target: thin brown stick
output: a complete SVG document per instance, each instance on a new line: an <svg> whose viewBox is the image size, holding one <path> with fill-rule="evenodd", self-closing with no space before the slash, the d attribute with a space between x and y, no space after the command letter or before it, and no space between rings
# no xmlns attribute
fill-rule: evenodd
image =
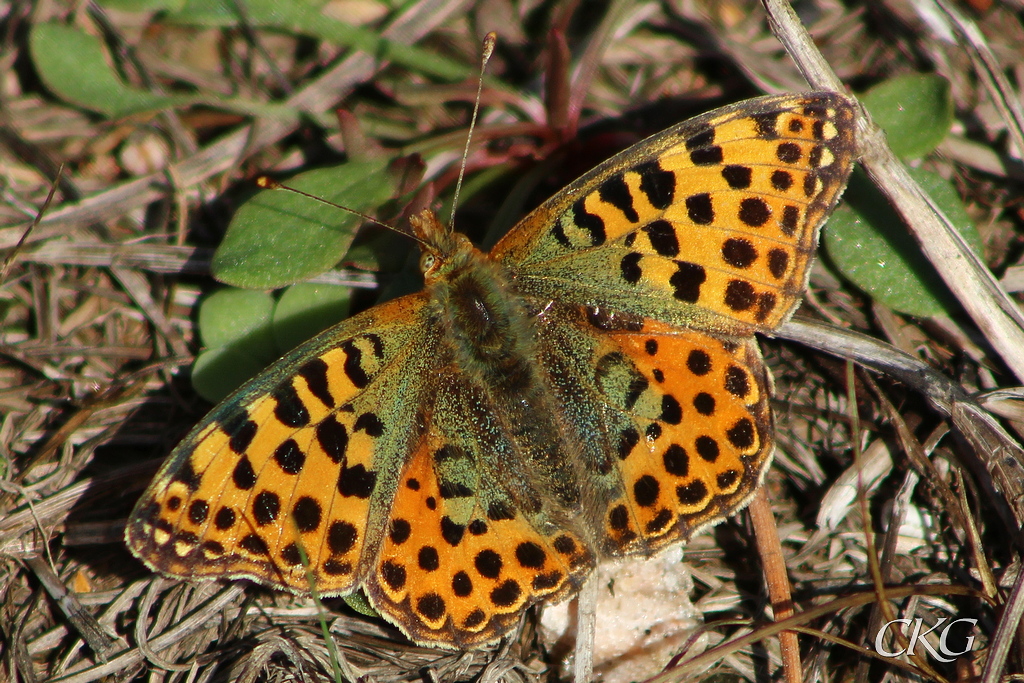
<svg viewBox="0 0 1024 683"><path fill-rule="evenodd" d="M775 620L779 621L794 616L791 588L775 520L764 486L758 489L748 508L755 531L755 537ZM793 631L782 631L779 635L785 680L789 683L800 683L802 679L802 670L797 633Z"/></svg>

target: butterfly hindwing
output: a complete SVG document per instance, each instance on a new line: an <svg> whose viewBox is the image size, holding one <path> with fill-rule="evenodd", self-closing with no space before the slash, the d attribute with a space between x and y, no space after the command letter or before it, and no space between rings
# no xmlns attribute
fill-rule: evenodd
<svg viewBox="0 0 1024 683"><path fill-rule="evenodd" d="M754 338L728 340L627 316L610 316L594 309L578 309L551 316L542 352L554 392L564 397L564 404L575 406L572 423L583 427L578 437L585 446L581 456L592 488L590 497L602 501L589 520L597 546L605 556L648 555L742 509L757 487L771 459L773 447L768 377Z"/></svg>
<svg viewBox="0 0 1024 683"><path fill-rule="evenodd" d="M454 366L437 371L420 419L423 431L408 456L373 575L365 587L373 606L413 638L463 648L491 642L515 626L523 609L541 598L558 599L575 591L596 560L576 523L554 505L549 492L530 479L529 473L507 466L518 438L499 417L482 387L475 386ZM536 500L527 503L520 498L524 490Z"/></svg>

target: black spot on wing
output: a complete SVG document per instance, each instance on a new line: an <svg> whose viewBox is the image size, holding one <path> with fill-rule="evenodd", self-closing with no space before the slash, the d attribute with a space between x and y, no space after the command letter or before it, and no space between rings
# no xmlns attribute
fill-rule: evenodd
<svg viewBox="0 0 1024 683"><path fill-rule="evenodd" d="M447 607L443 598L436 593L428 593L416 599L416 611L429 622L437 622L441 620L447 612Z"/></svg>
<svg viewBox="0 0 1024 683"><path fill-rule="evenodd" d="M217 530L222 531L230 529L235 523L237 517L235 511L229 507L221 507L216 514L214 518L214 524Z"/></svg>
<svg viewBox="0 0 1024 683"><path fill-rule="evenodd" d="M340 347L346 356L343 366L344 371L349 380L356 388L361 389L366 387L369 383L370 377L363 366L363 352L354 339L343 341Z"/></svg>
<svg viewBox="0 0 1024 683"><path fill-rule="evenodd" d="M640 189L654 208L660 210L665 210L673 203L676 183L675 174L671 171L663 170L657 162L648 162L637 165L632 169L640 175Z"/></svg>
<svg viewBox="0 0 1024 683"><path fill-rule="evenodd" d="M764 200L759 197L747 197L740 201L739 219L745 224L752 227L760 227L767 223L771 216L771 208Z"/></svg>
<svg viewBox="0 0 1024 683"><path fill-rule="evenodd" d="M377 479L377 472L367 469L361 463L351 467L342 467L337 484L337 490L343 496L364 499L369 498L375 487Z"/></svg>
<svg viewBox="0 0 1024 683"><path fill-rule="evenodd" d="M800 216L798 207L791 205L787 205L783 207L782 217L780 221L780 226L784 234L791 237L795 232L799 225Z"/></svg>
<svg viewBox="0 0 1024 683"><path fill-rule="evenodd" d="M241 490L250 490L255 486L256 480L256 475L254 470L248 457L243 455L239 460L232 472L232 479L236 487Z"/></svg>
<svg viewBox="0 0 1024 683"><path fill-rule="evenodd" d="M399 518L391 520L389 535L391 541L395 546L404 544L409 538L411 534L411 525L409 521Z"/></svg>
<svg viewBox="0 0 1024 683"><path fill-rule="evenodd" d="M676 299L690 303L695 303L699 300L701 285L706 281L706 270L700 265L693 262L676 262L676 272L670 277L669 281L674 290L673 294Z"/></svg>
<svg viewBox="0 0 1024 683"><path fill-rule="evenodd" d="M758 256L758 252L753 244L750 240L743 238L730 238L724 241L721 250L722 257L725 262L731 266L738 269L747 269L755 262Z"/></svg>
<svg viewBox="0 0 1024 683"><path fill-rule="evenodd" d="M472 580L467 573L463 571L460 571L453 575L451 584L453 592L459 597L467 597L472 594L473 590Z"/></svg>
<svg viewBox="0 0 1024 683"><path fill-rule="evenodd" d="M779 161L788 164L793 164L800 160L802 156L802 150L798 144L789 142L778 144L776 151L776 155Z"/></svg>
<svg viewBox="0 0 1024 683"><path fill-rule="evenodd" d="M705 435L701 435L695 441L695 448L699 456L707 462L714 463L720 455L720 449L718 443L714 438Z"/></svg>
<svg viewBox="0 0 1024 683"><path fill-rule="evenodd" d="M243 410L236 413L226 421L219 424L225 434L229 435L229 446L234 453L241 454L245 452L249 447L258 430L258 425L250 419L247 412Z"/></svg>
<svg viewBox="0 0 1024 683"><path fill-rule="evenodd" d="M517 602L521 594L521 589L518 583L510 578L491 590L490 598L492 603L499 607L509 607Z"/></svg>
<svg viewBox="0 0 1024 683"><path fill-rule="evenodd" d="M456 523L447 516L443 516L441 522L441 534L447 543L453 547L458 546L463 537L466 526Z"/></svg>
<svg viewBox="0 0 1024 683"><path fill-rule="evenodd" d="M300 473L304 466L306 457L304 452L300 448L294 439L286 439L275 451L273 455L273 459L284 473L290 475L296 475Z"/></svg>
<svg viewBox="0 0 1024 683"><path fill-rule="evenodd" d="M702 376L707 374L711 370L712 366L711 359L708 353L699 349L695 349L688 354L687 363L688 370L697 376Z"/></svg>
<svg viewBox="0 0 1024 683"><path fill-rule="evenodd" d="M265 526L274 522L277 518L280 511L280 497L273 492L264 490L258 493L254 498L252 508L254 518L258 526Z"/></svg>
<svg viewBox="0 0 1024 683"><path fill-rule="evenodd" d="M243 537L239 543L239 547L256 556L269 556L269 549L265 541L257 535L251 533Z"/></svg>
<svg viewBox="0 0 1024 683"><path fill-rule="evenodd" d="M688 476L689 470L689 457L685 450L677 444L673 443L667 448L662 457L665 470L670 474L677 477L684 477Z"/></svg>
<svg viewBox="0 0 1024 683"><path fill-rule="evenodd" d="M381 576L384 582L394 591L398 591L403 589L407 580L407 573L405 567L398 563L389 559L384 562L381 566Z"/></svg>
<svg viewBox="0 0 1024 683"><path fill-rule="evenodd" d="M744 370L737 366L730 366L726 371L725 381L724 385L727 391L738 398L745 398L750 391L750 386L747 374Z"/></svg>
<svg viewBox="0 0 1024 683"><path fill-rule="evenodd" d="M676 425L681 423L682 419L682 409L678 401L670 394L666 394L662 396L662 411L659 419L666 423Z"/></svg>
<svg viewBox="0 0 1024 683"><path fill-rule="evenodd" d="M659 219L651 222L642 228L647 235L652 247L661 256L670 257L674 257L678 255L680 251L680 247L675 230L672 224L665 220Z"/></svg>
<svg viewBox="0 0 1024 683"><path fill-rule="evenodd" d="M714 222L715 214L710 194L708 193L699 193L687 197L684 202L688 213L688 217L695 223L699 225L708 225Z"/></svg>
<svg viewBox="0 0 1024 683"><path fill-rule="evenodd" d="M384 427L383 423L375 413L371 412L367 412L362 414L357 418L353 427L354 431L363 431L369 436L376 438L384 434Z"/></svg>
<svg viewBox="0 0 1024 683"><path fill-rule="evenodd" d="M478 552L474 559L474 566L478 573L485 578L496 579L500 575L503 565L500 555L491 549L486 549Z"/></svg>
<svg viewBox="0 0 1024 683"><path fill-rule="evenodd" d="M811 198L817 193L819 186L818 176L814 173L809 173L804 177L803 186L803 190L806 197Z"/></svg>
<svg viewBox="0 0 1024 683"><path fill-rule="evenodd" d="M300 532L306 533L314 531L319 528L322 517L322 507L316 500L308 496L303 496L298 499L293 507L292 512L293 517Z"/></svg>
<svg viewBox="0 0 1024 683"><path fill-rule="evenodd" d="M695 480L688 484L678 486L676 490L679 502L684 505L695 505L703 501L707 496L708 491L706 485L700 480Z"/></svg>
<svg viewBox="0 0 1024 683"><path fill-rule="evenodd" d="M581 198L574 203L572 207L572 218L575 225L589 234L591 243L590 246L598 246L602 244L606 241L606 234L604 221L601 217L586 210L584 200L586 198Z"/></svg>
<svg viewBox="0 0 1024 683"><path fill-rule="evenodd" d="M768 268L773 277L780 280L786 273L788 268L789 254L783 249L774 248L769 251L768 256Z"/></svg>
<svg viewBox="0 0 1024 683"><path fill-rule="evenodd" d="M196 499L189 505L188 516L189 520L192 524L199 525L205 522L209 513L210 507L208 502L200 499Z"/></svg>
<svg viewBox="0 0 1024 683"><path fill-rule="evenodd" d="M315 430L317 442L331 460L335 463L340 463L344 460L349 438L346 427L338 421L335 415L331 415L319 423Z"/></svg>
<svg viewBox="0 0 1024 683"><path fill-rule="evenodd" d="M716 477L716 481L720 489L725 490L729 490L740 476L740 472L737 470L731 469L720 473Z"/></svg>
<svg viewBox="0 0 1024 683"><path fill-rule="evenodd" d="M190 492L195 493L200 487L202 479L202 475L196 472L192 465L191 458L186 458L182 464L174 473L173 480L183 483L188 488Z"/></svg>
<svg viewBox="0 0 1024 683"><path fill-rule="evenodd" d="M726 165L721 172L722 176L732 189L745 189L749 187L752 181L752 170L749 166L735 165Z"/></svg>
<svg viewBox="0 0 1024 683"><path fill-rule="evenodd" d="M472 631L484 623L487 619L486 613L482 610L478 608L475 609L463 620L462 625L464 629Z"/></svg>
<svg viewBox="0 0 1024 683"><path fill-rule="evenodd" d="M774 170L770 177L771 183L774 189L784 192L789 190L793 183L793 178L790 172L782 170Z"/></svg>
<svg viewBox="0 0 1024 683"><path fill-rule="evenodd" d="M778 137L777 128L777 120L779 116L779 112L768 112L766 113L757 114L752 117L758 136L764 139L773 139Z"/></svg>
<svg viewBox="0 0 1024 683"><path fill-rule="evenodd" d="M623 279L630 284L635 284L642 278L642 269L639 265L643 255L634 251L624 255L620 261L620 272Z"/></svg>
<svg viewBox="0 0 1024 683"><path fill-rule="evenodd" d="M296 428L308 425L311 418L308 410L302 401L290 379L282 383L273 391L273 398L276 403L274 409L275 417L283 424L289 427Z"/></svg>
<svg viewBox="0 0 1024 683"><path fill-rule="evenodd" d="M546 554L542 548L537 544L532 542L523 542L516 547L515 554L517 561L521 567L533 569L539 569L543 567L546 561Z"/></svg>
<svg viewBox="0 0 1024 683"><path fill-rule="evenodd" d="M343 555L347 553L354 547L358 537L358 531L354 525L348 522L340 521L333 521L328 530L328 547L331 553L335 555Z"/></svg>
<svg viewBox="0 0 1024 683"><path fill-rule="evenodd" d="M314 358L303 365L297 374L304 380L310 392L326 407L334 407L334 401L329 389L328 374L328 364L321 358Z"/></svg>
<svg viewBox="0 0 1024 683"><path fill-rule="evenodd" d="M823 147L815 145L811 151L808 158L808 162L811 168L818 168L821 164L823 152Z"/></svg>
<svg viewBox="0 0 1024 683"><path fill-rule="evenodd" d="M634 482L633 489L634 499L639 507L651 507L657 502L660 491L660 486L657 479L650 475L645 474Z"/></svg>
<svg viewBox="0 0 1024 683"><path fill-rule="evenodd" d="M598 190L599 197L603 201L610 204L620 210L629 222L634 223L639 222L639 216L633 205L633 198L622 174L617 174L610 177L602 183Z"/></svg>
<svg viewBox="0 0 1024 683"><path fill-rule="evenodd" d="M724 300L725 305L735 312L744 311L749 309L755 304L757 297L753 287L748 281L732 279L727 285Z"/></svg>
<svg viewBox="0 0 1024 683"><path fill-rule="evenodd" d="M431 546L422 546L418 552L417 557L417 563L421 570L428 572L432 572L437 570L440 566L440 561L437 549Z"/></svg>
<svg viewBox="0 0 1024 683"><path fill-rule="evenodd" d="M825 122L822 120L817 120L812 123L812 135L814 139L819 140L824 140L824 126Z"/></svg>

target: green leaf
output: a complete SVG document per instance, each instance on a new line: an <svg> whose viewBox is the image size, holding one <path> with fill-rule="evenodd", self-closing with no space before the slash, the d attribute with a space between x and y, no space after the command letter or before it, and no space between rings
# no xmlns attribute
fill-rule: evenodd
<svg viewBox="0 0 1024 683"><path fill-rule="evenodd" d="M206 348L199 354L193 367L192 382L198 393L212 402L218 401L260 371L280 355L272 330L272 319L275 302L270 293L232 288L223 288L208 295L200 303L197 322L200 339Z"/></svg>
<svg viewBox="0 0 1024 683"><path fill-rule="evenodd" d="M957 302L903 225L901 219L863 173L858 170L853 175L843 202L828 221L824 233L824 245L831 261L844 276L875 299L897 311L920 317L952 314L960 310ZM935 201L977 254L981 252L981 238L952 185L940 176L927 170L910 169L910 174Z"/></svg>
<svg viewBox="0 0 1024 683"><path fill-rule="evenodd" d="M374 618L380 618L380 616L372 606L362 591L358 591L350 594L341 596L341 599L352 609L358 613Z"/></svg>
<svg viewBox="0 0 1024 683"><path fill-rule="evenodd" d="M203 398L212 403L218 403L246 381L256 375L266 367L265 363L231 346L224 346L201 351L193 364L191 380L194 389Z"/></svg>
<svg viewBox="0 0 1024 683"><path fill-rule="evenodd" d="M104 7L120 11L136 12L175 11L180 9L185 5L185 0L97 0L97 4Z"/></svg>
<svg viewBox="0 0 1024 683"><path fill-rule="evenodd" d="M154 94L128 86L120 80L108 63L104 46L98 38L87 34L74 27L56 23L41 23L33 26L29 38L30 53L36 69L47 88L68 102L113 117L120 117L139 112L171 107L179 99Z"/></svg>
<svg viewBox="0 0 1024 683"><path fill-rule="evenodd" d="M932 74L910 74L882 82L863 94L860 99L875 121L886 133L890 147L899 157L911 159L923 157L933 151L949 132L953 120L954 110L948 81L940 76Z"/></svg>
<svg viewBox="0 0 1024 683"><path fill-rule="evenodd" d="M245 21L249 26L275 28L309 36L341 46L348 46L367 52L379 60L396 63L416 72L451 81L457 81L470 76L473 72L463 64L445 58L433 52L383 38L378 32L334 19L321 11L323 2L281 2L277 0L245 0ZM179 12L167 16L166 20L179 23L209 26L237 26L242 18L232 0L188 0Z"/></svg>
<svg viewBox="0 0 1024 683"><path fill-rule="evenodd" d="M213 95L160 95L125 84L110 66L105 47L99 39L74 27L56 23L41 23L32 28L29 41L32 59L40 76L48 89L68 102L112 118L121 118L135 114L177 107L203 105L235 112L242 115L287 120L296 119L299 113L291 107L236 98L225 98ZM330 117L315 117L318 122L329 125Z"/></svg>
<svg viewBox="0 0 1024 683"><path fill-rule="evenodd" d="M283 352L287 351L347 317L352 289L346 286L306 283L298 283L288 288L282 293L274 310L273 329L275 340L279 349Z"/></svg>
<svg viewBox="0 0 1024 683"><path fill-rule="evenodd" d="M339 262L348 249L361 218L310 198L282 190L269 190L258 193L237 211L220 246L215 253L211 266L214 277L227 284L252 289L274 289L306 279L324 272ZM288 185L356 211L369 211L391 198L396 189L384 159L348 163L341 166L311 171L294 177Z"/></svg>
<svg viewBox="0 0 1024 683"><path fill-rule="evenodd" d="M243 343L251 350L252 354L270 360L277 356L271 329L274 306L274 300L270 293L232 288L223 288L212 292L200 302L198 317L198 329L203 346L212 348Z"/></svg>

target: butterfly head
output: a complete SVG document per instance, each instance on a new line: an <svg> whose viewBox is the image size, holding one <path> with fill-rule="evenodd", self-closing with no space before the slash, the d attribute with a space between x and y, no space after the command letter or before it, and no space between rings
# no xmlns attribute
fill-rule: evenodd
<svg viewBox="0 0 1024 683"><path fill-rule="evenodd" d="M409 218L415 236L419 242L422 252L420 259L420 269L427 283L443 279L449 279L453 273L463 268L477 250L467 237L442 224L431 210L426 210Z"/></svg>

